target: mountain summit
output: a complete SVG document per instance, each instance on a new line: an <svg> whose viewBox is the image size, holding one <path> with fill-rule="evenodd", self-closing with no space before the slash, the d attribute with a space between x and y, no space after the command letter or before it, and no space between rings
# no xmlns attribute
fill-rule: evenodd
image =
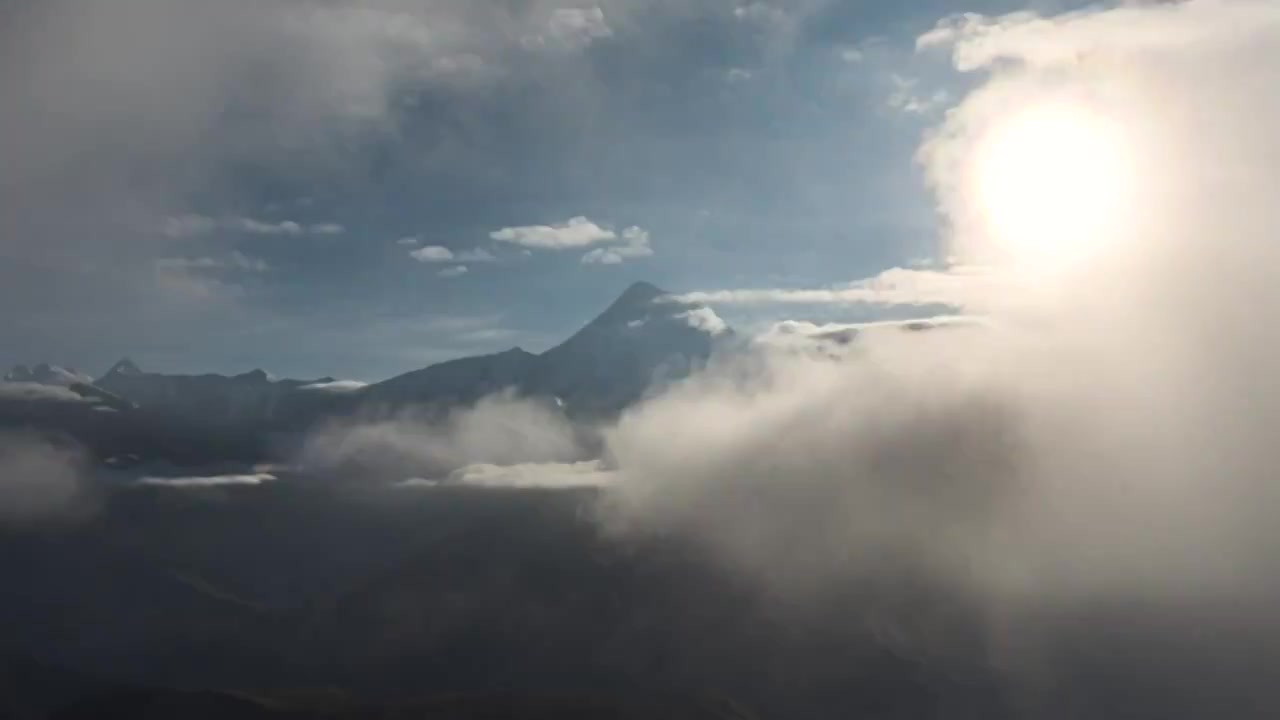
<svg viewBox="0 0 1280 720"><path fill-rule="evenodd" d="M651 283L638 282L631 285L599 315L564 342L539 355L516 349L503 353L452 360L399 376L369 387L366 399L379 404L392 405L439 402L443 400L470 401L504 388L512 388L524 395L560 398L570 412L583 415L610 415L619 411L642 396L653 384L684 376L707 359L718 341L731 333L710 308L682 301Z"/></svg>

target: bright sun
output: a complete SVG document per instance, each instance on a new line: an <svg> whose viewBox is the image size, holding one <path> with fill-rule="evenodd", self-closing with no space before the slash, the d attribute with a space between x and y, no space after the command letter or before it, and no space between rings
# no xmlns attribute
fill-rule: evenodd
<svg viewBox="0 0 1280 720"><path fill-rule="evenodd" d="M982 215L1003 261L1038 272L1062 270L1087 261L1115 238L1130 200L1133 182L1131 165L1120 133L1114 123L1083 108L1066 104L1047 104L1019 112L992 130L977 152L975 170L975 188Z"/></svg>

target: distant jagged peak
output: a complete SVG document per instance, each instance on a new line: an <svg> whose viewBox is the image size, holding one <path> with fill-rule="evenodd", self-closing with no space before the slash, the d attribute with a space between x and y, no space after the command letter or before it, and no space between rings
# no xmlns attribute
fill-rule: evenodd
<svg viewBox="0 0 1280 720"><path fill-rule="evenodd" d="M113 365L107 372L106 375L140 375L144 374L137 364L128 357L124 357Z"/></svg>
<svg viewBox="0 0 1280 720"><path fill-rule="evenodd" d="M651 283L643 281L637 281L628 286L615 302L613 306L640 305L650 304L657 299L670 294Z"/></svg>

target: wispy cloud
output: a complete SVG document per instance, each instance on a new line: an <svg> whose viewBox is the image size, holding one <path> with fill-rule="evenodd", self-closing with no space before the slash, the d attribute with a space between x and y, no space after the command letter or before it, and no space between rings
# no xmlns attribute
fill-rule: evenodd
<svg viewBox="0 0 1280 720"><path fill-rule="evenodd" d="M220 231L253 235L297 237L306 235L321 236L330 236L343 234L346 228L338 223L318 223L307 225L292 220L268 221L243 216L216 218L209 216L194 214L169 217L162 225L161 232L170 238L192 238L210 235Z"/></svg>
<svg viewBox="0 0 1280 720"><path fill-rule="evenodd" d="M947 305L962 307L984 299L990 290L992 279L980 272L958 270L940 271L900 268L891 268L872 277L833 287L805 289L771 288L738 289L691 292L678 296L681 301L716 304L850 304L862 303L885 305Z"/></svg>
<svg viewBox="0 0 1280 720"><path fill-rule="evenodd" d="M940 108L947 103L950 98L946 90L921 91L919 87L920 81L914 78L907 78L893 73L889 79L892 86L892 90L887 100L888 107L910 114L922 115L930 113Z"/></svg>
<svg viewBox="0 0 1280 720"><path fill-rule="evenodd" d="M249 272L265 272L270 268L264 260L246 255L238 251L234 251L224 257L215 257L205 256L192 258L188 257L163 258L157 261L157 266L164 270L182 270L191 271L208 270L212 271L225 270L237 270Z"/></svg>
<svg viewBox="0 0 1280 720"><path fill-rule="evenodd" d="M458 265L440 270L437 274L439 277L446 278L457 278L468 273L468 267L465 265Z"/></svg>

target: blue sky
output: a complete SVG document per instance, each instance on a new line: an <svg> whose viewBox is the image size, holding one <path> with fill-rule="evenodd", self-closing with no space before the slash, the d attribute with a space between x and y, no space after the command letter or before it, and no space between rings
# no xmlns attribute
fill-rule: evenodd
<svg viewBox="0 0 1280 720"><path fill-rule="evenodd" d="M58 362L98 373L122 354L156 370L237 372L260 366L280 375L381 378L455 356L521 346L537 352L563 339L636 279L681 292L739 288L813 288L848 282L936 255L937 220L912 158L922 134L965 89L944 56L915 52L915 38L954 12L1003 13L1027 8L1016 3L653 0L436 2L320 0L208 3L150 0L97 3L58 0L2 12L0 85L4 197L0 200L1 320L9 325L0 362ZM729 321L748 326L782 318L862 320L896 312L890 307L849 305L716 308ZM563 225L574 217L579 234L526 228ZM1041 3L1034 9L1060 11L1064 3Z"/></svg>

